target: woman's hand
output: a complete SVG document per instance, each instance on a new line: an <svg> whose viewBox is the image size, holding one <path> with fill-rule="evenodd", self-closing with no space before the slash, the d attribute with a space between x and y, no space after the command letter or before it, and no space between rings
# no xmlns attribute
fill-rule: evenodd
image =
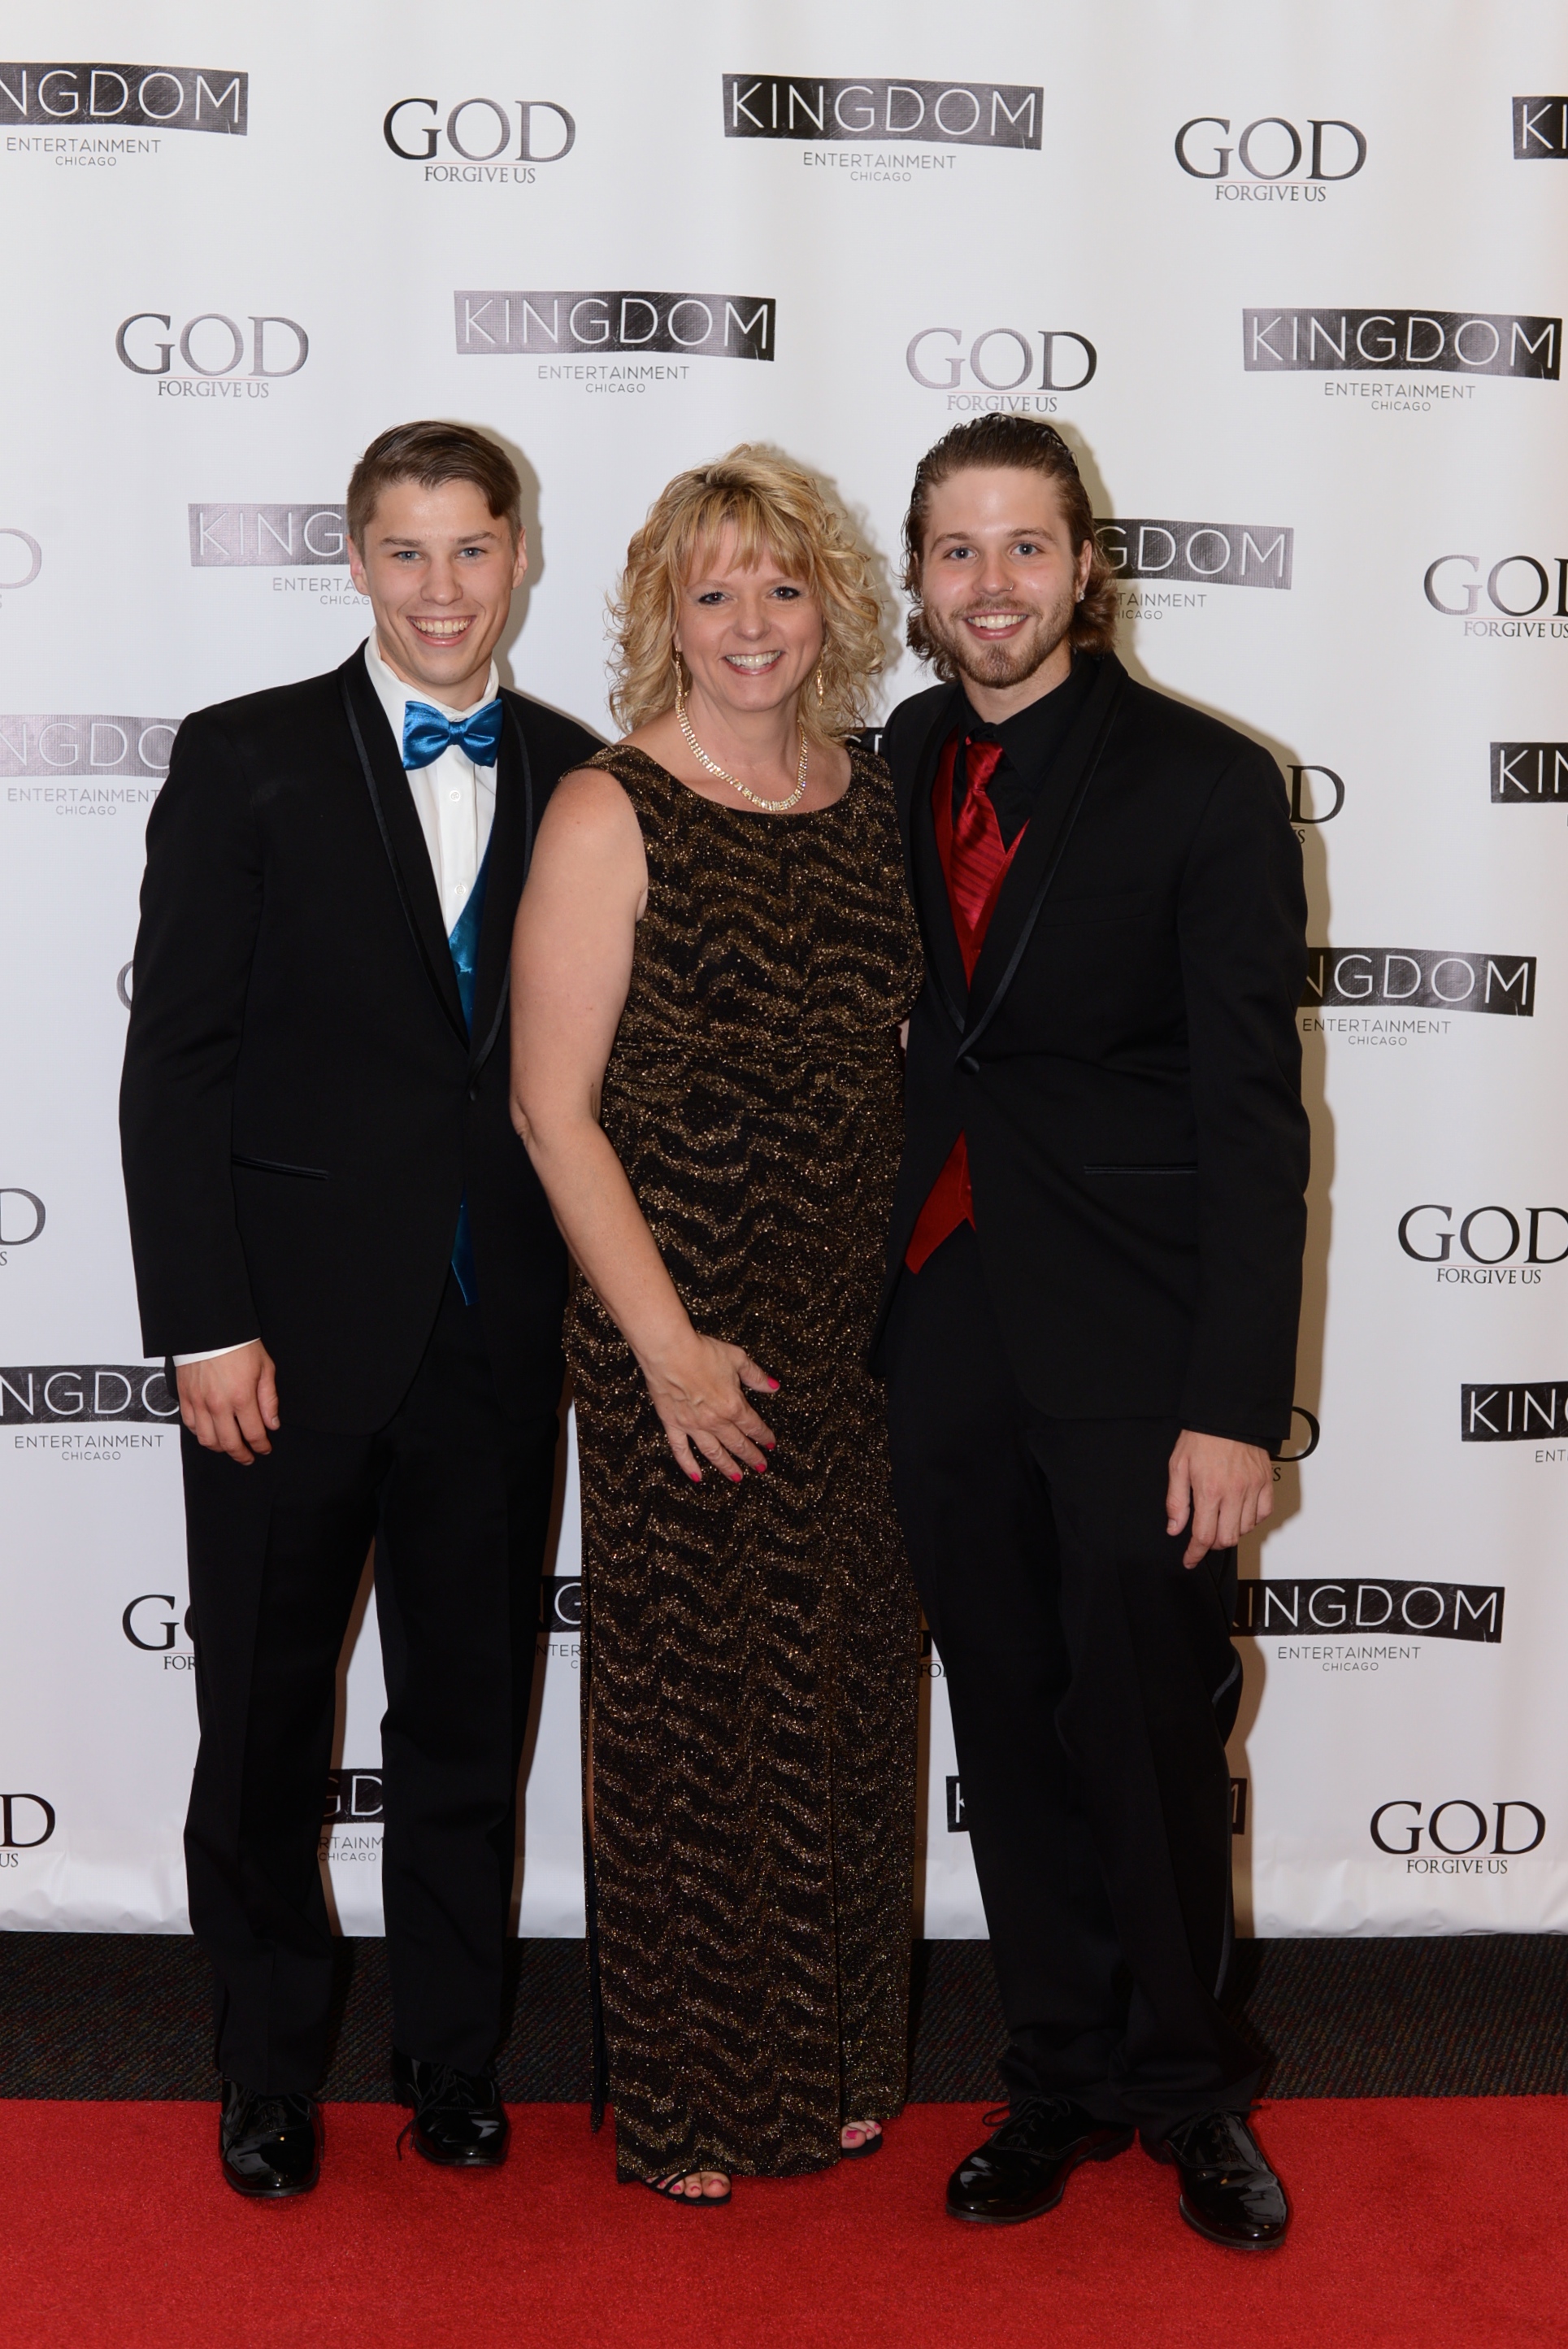
<svg viewBox="0 0 1568 2349"><path fill-rule="evenodd" d="M688 1327L683 1337L642 1367L652 1400L678 1464L693 1482L702 1482L698 1455L735 1482L740 1482L742 1465L760 1472L766 1469L765 1451L773 1449L776 1437L747 1401L745 1391L777 1392L779 1383L738 1346L701 1335Z"/></svg>

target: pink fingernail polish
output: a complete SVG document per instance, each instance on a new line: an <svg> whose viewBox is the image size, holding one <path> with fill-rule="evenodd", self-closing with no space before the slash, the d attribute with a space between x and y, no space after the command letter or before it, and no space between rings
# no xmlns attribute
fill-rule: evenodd
<svg viewBox="0 0 1568 2349"><path fill-rule="evenodd" d="M769 1384L770 1391L776 1392L779 1390L780 1382L776 1379L769 1379Z"/></svg>

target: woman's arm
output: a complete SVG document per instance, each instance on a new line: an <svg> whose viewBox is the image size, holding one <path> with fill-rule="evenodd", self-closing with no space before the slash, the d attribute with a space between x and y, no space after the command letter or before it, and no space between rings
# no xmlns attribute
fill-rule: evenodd
<svg viewBox="0 0 1568 2349"><path fill-rule="evenodd" d="M772 1390L778 1384L738 1347L696 1333L673 1285L621 1164L598 1123L603 1078L628 994L636 926L646 903L646 868L636 815L622 788L603 771L578 770L557 785L542 820L516 923L511 964L512 1117L573 1255L638 1361L677 1462L693 1481L702 1481L696 1454L739 1482L742 1464L762 1471L774 1436L747 1401L744 1389Z"/></svg>

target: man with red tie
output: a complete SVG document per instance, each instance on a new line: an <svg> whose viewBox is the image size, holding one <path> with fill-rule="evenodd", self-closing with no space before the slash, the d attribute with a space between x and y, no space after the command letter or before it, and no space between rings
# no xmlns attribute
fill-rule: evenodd
<svg viewBox="0 0 1568 2349"><path fill-rule="evenodd" d="M895 1495L951 1702L965 1811L1007 2025L1007 2120L951 2178L947 2209L965 2220L1013 2224L1055 2207L1073 2167L1142 2144L1179 2171L1181 2215L1214 2242L1257 2250L1284 2240L1287 2201L1247 2123L1257 2066L1218 2003L1231 1942L1229 1734L1241 1689L1232 1637L1238 1539L1270 1513L1271 1458L1290 1422L1308 1162L1295 1015L1306 963L1301 860L1277 768L1248 738L1130 679L1113 654L1114 590L1070 450L1047 425L991 415L953 430L921 461L905 527L911 644L944 681L898 708L884 734L929 972L909 1028L906 1137L874 1362L888 1379Z"/></svg>

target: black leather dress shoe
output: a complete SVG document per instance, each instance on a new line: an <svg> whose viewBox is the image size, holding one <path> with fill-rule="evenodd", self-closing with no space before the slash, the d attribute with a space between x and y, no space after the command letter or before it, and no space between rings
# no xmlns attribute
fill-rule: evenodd
<svg viewBox="0 0 1568 2349"><path fill-rule="evenodd" d="M1185 2221L1209 2240L1233 2249L1266 2250L1283 2244L1289 2222L1289 2206L1283 2186L1264 2154L1244 2117L1233 2112L1216 2111L1179 2124L1156 2149L1157 2158L1175 2164L1181 2178L1180 2214Z"/></svg>
<svg viewBox="0 0 1568 2349"><path fill-rule="evenodd" d="M256 2199L283 2199L304 2193L315 2186L319 2175L323 2137L319 2106L305 2094L263 2094L226 2079L222 2084L220 2131L220 2157L225 2180L238 2191Z"/></svg>
<svg viewBox="0 0 1568 2349"><path fill-rule="evenodd" d="M1002 2225L1024 2222L1048 2211L1061 2201L1070 2171L1085 2161L1109 2159L1127 2149L1134 2131L1102 2124L1064 2096L1033 2100L1004 2121L987 2142L958 2165L947 2186L946 2209L949 2216L974 2222Z"/></svg>
<svg viewBox="0 0 1568 2349"><path fill-rule="evenodd" d="M394 2078L400 2102L413 2107L413 2117L405 2129L421 2156L437 2165L470 2168L500 2167L506 2156L511 2127L500 2099L493 2067L473 2075L446 2064L426 2062L393 2052Z"/></svg>

